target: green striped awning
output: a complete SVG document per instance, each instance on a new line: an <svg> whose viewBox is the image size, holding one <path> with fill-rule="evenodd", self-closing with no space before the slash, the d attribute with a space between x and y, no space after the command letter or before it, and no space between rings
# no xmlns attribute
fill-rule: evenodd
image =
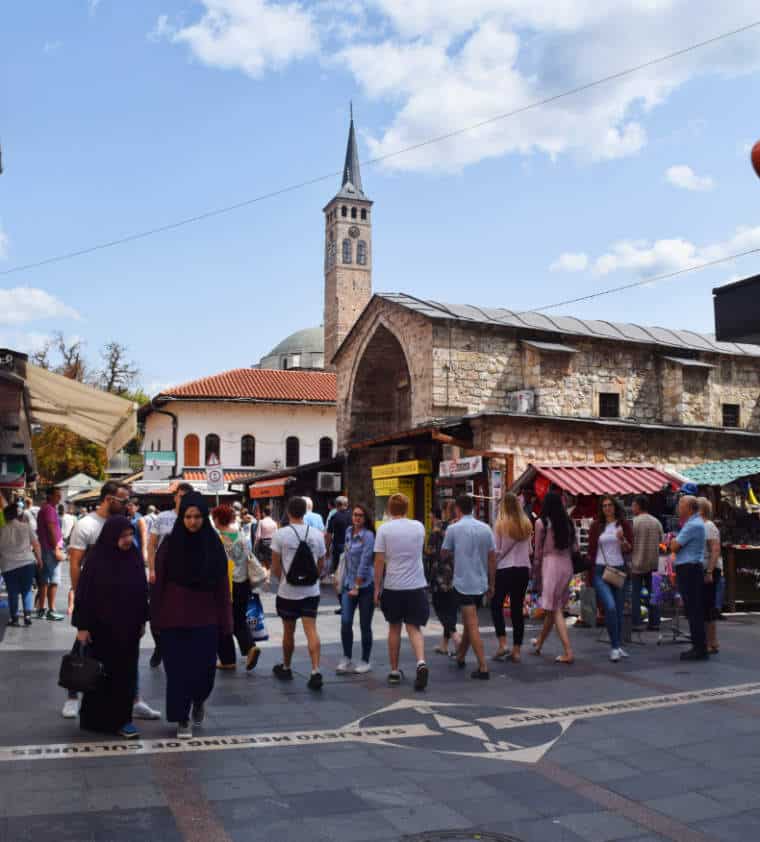
<svg viewBox="0 0 760 842"><path fill-rule="evenodd" d="M700 485L709 485L722 486L741 478L750 476L754 474L760 474L760 456L706 463L683 469L680 473Z"/></svg>

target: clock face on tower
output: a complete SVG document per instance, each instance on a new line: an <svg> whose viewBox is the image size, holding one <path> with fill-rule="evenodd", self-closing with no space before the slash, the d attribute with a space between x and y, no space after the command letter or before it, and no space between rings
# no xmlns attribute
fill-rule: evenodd
<svg viewBox="0 0 760 842"><path fill-rule="evenodd" d="M355 239L359 237L360 233L360 230L358 226L351 226L348 232L350 237Z"/></svg>

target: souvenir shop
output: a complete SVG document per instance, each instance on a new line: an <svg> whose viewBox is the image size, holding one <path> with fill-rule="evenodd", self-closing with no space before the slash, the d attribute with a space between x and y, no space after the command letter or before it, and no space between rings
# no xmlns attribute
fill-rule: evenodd
<svg viewBox="0 0 760 842"><path fill-rule="evenodd" d="M633 498L639 494L647 494L650 502L650 513L661 520L666 535L677 530L675 511L678 492L685 478L648 465L597 463L531 463L526 470L515 482L510 490L532 500L534 515L538 515L544 498L550 490L562 493L568 510L575 524L580 552L585 555L588 551L589 533L592 524L598 515L601 497L612 494L624 504L628 517L632 518L631 506ZM575 575L570 586L571 595L568 611L586 625L595 625L594 609L589 617L584 610L583 591L591 584L587 573ZM667 559L663 548L658 580L653 586L653 591L662 591L664 600L670 591L671 575L667 568Z"/></svg>
<svg viewBox="0 0 760 842"><path fill-rule="evenodd" d="M720 531L725 582L724 603L730 612L760 608L760 458L742 458L701 464L684 470L684 475L698 486L700 493L712 501L714 513L714 520Z"/></svg>

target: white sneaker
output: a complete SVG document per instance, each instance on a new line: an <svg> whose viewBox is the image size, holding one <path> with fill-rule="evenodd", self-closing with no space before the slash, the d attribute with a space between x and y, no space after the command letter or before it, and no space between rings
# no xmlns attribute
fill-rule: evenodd
<svg viewBox="0 0 760 842"><path fill-rule="evenodd" d="M80 700L77 698L68 698L64 704L62 711L62 717L68 719L75 719L79 716L80 706Z"/></svg>
<svg viewBox="0 0 760 842"><path fill-rule="evenodd" d="M178 723L177 728L177 738L181 740L186 739L191 739L193 735L192 725L187 721Z"/></svg>
<svg viewBox="0 0 760 842"><path fill-rule="evenodd" d="M613 648L610 652L610 661L615 662L619 662L621 655L620 650Z"/></svg>
<svg viewBox="0 0 760 842"><path fill-rule="evenodd" d="M336 668L336 674L350 674L355 672L356 668L351 660L345 657L343 657L338 664Z"/></svg>
<svg viewBox="0 0 760 842"><path fill-rule="evenodd" d="M355 665L354 672L358 674L363 674L368 672L372 670L371 664L367 661L361 660L358 665Z"/></svg>
<svg viewBox="0 0 760 842"><path fill-rule="evenodd" d="M622 647L618 649L619 654L621 658L625 659L629 658L629 655Z"/></svg>
<svg viewBox="0 0 760 842"><path fill-rule="evenodd" d="M161 712L151 708L144 700L140 700L133 705L133 717L137 719L146 720L157 720L161 718Z"/></svg>

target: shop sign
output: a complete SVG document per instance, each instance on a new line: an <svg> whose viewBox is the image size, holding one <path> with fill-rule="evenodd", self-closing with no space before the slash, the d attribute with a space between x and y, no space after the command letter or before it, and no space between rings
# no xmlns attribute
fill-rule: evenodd
<svg viewBox="0 0 760 842"><path fill-rule="evenodd" d="M372 480L390 478L404 476L432 474L432 463L428 460L412 460L408 461L376 466L371 469Z"/></svg>
<svg viewBox="0 0 760 842"><path fill-rule="evenodd" d="M176 456L176 452L172 451L144 451L144 463L149 464L155 467L171 466L171 467L175 466L177 461Z"/></svg>
<svg viewBox="0 0 760 842"><path fill-rule="evenodd" d="M468 477L482 472L483 468L481 456L475 456L443 461L440 464L440 476L449 478Z"/></svg>
<svg viewBox="0 0 760 842"><path fill-rule="evenodd" d="M285 492L286 479L267 482L263 482L259 484L254 484L249 487L249 497L252 499L269 499L277 497L283 497Z"/></svg>
<svg viewBox="0 0 760 842"><path fill-rule="evenodd" d="M218 458L212 454L209 459L207 464L206 473L207 491L211 493L218 493L225 490L224 473L223 469L220 464Z"/></svg>

